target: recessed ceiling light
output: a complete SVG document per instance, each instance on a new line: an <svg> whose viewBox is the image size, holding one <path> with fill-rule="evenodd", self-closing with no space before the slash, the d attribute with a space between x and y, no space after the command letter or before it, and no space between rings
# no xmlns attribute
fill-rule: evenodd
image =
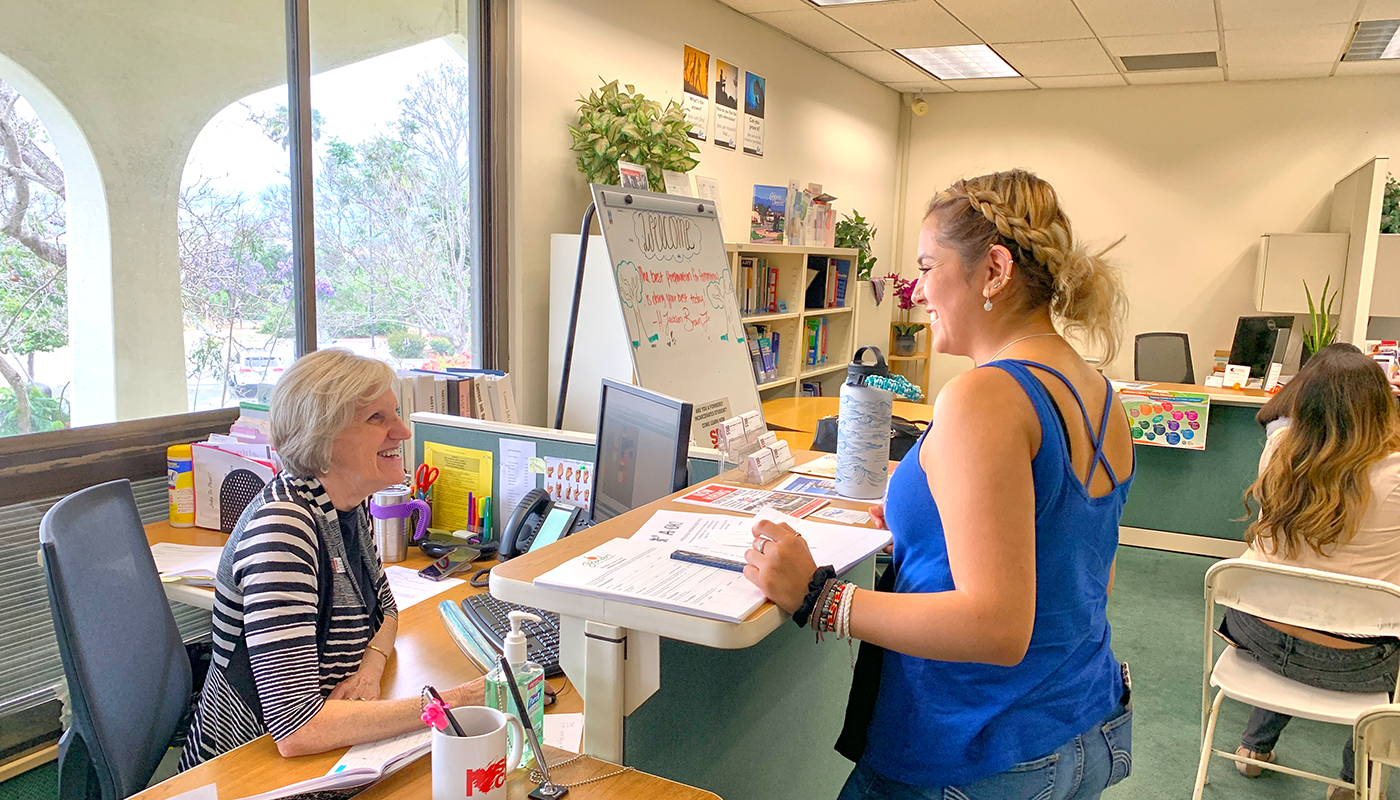
<svg viewBox="0 0 1400 800"><path fill-rule="evenodd" d="M1176 53L1131 56L1127 55L1119 57L1126 71L1131 72L1160 71L1178 69L1198 69L1218 66L1217 53L1212 51Z"/></svg>
<svg viewBox="0 0 1400 800"><path fill-rule="evenodd" d="M904 48L895 51L921 68L942 80L1011 77L1017 77L1021 75L987 45L978 44L924 48Z"/></svg>
<svg viewBox="0 0 1400 800"><path fill-rule="evenodd" d="M1362 61L1400 58L1400 20L1375 20L1359 22L1343 61Z"/></svg>

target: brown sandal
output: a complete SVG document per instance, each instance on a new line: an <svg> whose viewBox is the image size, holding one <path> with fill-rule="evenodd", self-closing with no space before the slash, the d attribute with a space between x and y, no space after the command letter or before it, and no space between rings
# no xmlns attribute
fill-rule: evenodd
<svg viewBox="0 0 1400 800"><path fill-rule="evenodd" d="M1274 753L1261 754L1241 746L1236 750L1236 755L1270 763L1277 761ZM1264 768L1256 765L1237 761L1235 763L1238 771L1246 778L1257 778L1264 772Z"/></svg>

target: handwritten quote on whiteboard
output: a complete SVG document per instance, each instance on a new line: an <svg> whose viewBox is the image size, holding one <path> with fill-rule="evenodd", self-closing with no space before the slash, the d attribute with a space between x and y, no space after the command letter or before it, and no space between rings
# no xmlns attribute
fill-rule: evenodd
<svg viewBox="0 0 1400 800"><path fill-rule="evenodd" d="M702 336L712 341L744 343L744 334L732 287L732 276L724 260L716 258L719 268L695 259L702 251L702 235L694 221L684 216L639 210L633 216L632 234L639 258L618 261L614 267L632 347L674 347L688 336Z"/></svg>

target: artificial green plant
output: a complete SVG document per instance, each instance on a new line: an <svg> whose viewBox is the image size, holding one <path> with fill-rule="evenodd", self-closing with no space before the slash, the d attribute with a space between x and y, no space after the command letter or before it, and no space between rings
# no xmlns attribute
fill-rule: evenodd
<svg viewBox="0 0 1400 800"><path fill-rule="evenodd" d="M1335 342L1338 330L1331 322L1332 307L1340 290L1332 292L1329 299L1330 275L1325 281L1323 289L1316 305L1305 280L1304 287L1309 309L1308 326L1304 333L1304 344L1312 354L1323 348Z"/></svg>
<svg viewBox="0 0 1400 800"><path fill-rule="evenodd" d="M578 168L590 183L613 185L621 184L617 163L621 159L647 168L649 186L654 191L664 191L663 170L687 172L699 163L692 155L700 150L688 136L689 126L685 119L683 108L674 100L663 108L659 102L647 99L631 85L621 86L614 80L591 92L588 97L579 99L578 124L569 126Z"/></svg>
<svg viewBox="0 0 1400 800"><path fill-rule="evenodd" d="M852 215L846 215L835 225L834 242L837 247L858 249L856 276L857 280L867 280L871 278L873 267L877 260L871 253L870 244L877 230L869 225L868 221L857 211L853 210Z"/></svg>
<svg viewBox="0 0 1400 800"><path fill-rule="evenodd" d="M1380 229L1381 234L1400 234L1400 183L1392 176L1388 176L1383 196Z"/></svg>

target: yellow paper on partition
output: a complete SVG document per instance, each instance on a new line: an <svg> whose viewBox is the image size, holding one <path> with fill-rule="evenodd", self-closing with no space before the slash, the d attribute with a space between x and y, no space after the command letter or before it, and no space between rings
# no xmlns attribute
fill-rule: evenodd
<svg viewBox="0 0 1400 800"><path fill-rule="evenodd" d="M424 442L424 463L439 470L438 478L431 491L432 527L449 530L465 529L469 523L469 493L475 501L491 496L493 476L493 454L489 451L470 449L429 442Z"/></svg>

